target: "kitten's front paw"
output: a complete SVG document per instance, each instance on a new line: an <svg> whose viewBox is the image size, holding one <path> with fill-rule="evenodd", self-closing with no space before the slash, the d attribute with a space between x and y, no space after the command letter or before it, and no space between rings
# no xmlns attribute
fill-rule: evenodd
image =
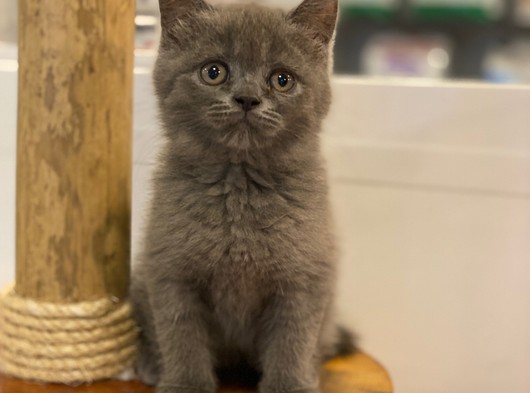
<svg viewBox="0 0 530 393"><path fill-rule="evenodd" d="M157 384L158 380L158 372L156 368L156 367L145 365L147 364L139 364L137 367L136 372L137 376L141 381L150 386L154 386Z"/></svg>

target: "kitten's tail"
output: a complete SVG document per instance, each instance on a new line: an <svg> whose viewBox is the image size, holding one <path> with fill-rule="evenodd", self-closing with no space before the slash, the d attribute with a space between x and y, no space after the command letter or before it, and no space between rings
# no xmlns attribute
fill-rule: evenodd
<svg viewBox="0 0 530 393"><path fill-rule="evenodd" d="M356 335L349 330L341 326L337 326L337 334L334 349L334 356L345 356L353 354L359 351L357 344L358 339Z"/></svg>

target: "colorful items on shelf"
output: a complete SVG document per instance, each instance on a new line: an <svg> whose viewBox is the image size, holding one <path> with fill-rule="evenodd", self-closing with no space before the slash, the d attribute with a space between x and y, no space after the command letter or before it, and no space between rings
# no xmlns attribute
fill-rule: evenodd
<svg viewBox="0 0 530 393"><path fill-rule="evenodd" d="M399 8L399 0L342 0L340 3L342 14L346 16L361 18L372 20L385 20L395 16Z"/></svg>
<svg viewBox="0 0 530 393"><path fill-rule="evenodd" d="M530 83L530 52L530 40L518 39L492 49L485 58L483 69L483 78L489 82L498 83Z"/></svg>
<svg viewBox="0 0 530 393"><path fill-rule="evenodd" d="M433 21L459 21L482 22L488 22L500 19L505 11L505 2L502 0L410 0L411 11L413 16L418 19Z"/></svg>
<svg viewBox="0 0 530 393"><path fill-rule="evenodd" d="M362 73L369 76L385 76L418 77L440 79L447 76L451 62L451 43L442 35L424 35L388 34L383 33L375 36L368 41L363 51L361 59L362 65Z"/></svg>

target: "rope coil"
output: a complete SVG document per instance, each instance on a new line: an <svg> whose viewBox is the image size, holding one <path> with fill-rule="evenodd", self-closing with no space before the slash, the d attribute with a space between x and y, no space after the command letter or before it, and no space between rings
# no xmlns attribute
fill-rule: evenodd
<svg viewBox="0 0 530 393"><path fill-rule="evenodd" d="M111 378L132 367L134 363L137 346L138 328L133 319L130 303L119 302L115 299L102 299L92 302L83 302L71 304L42 303L19 297L11 287L0 296L0 369L7 374L20 378L45 382L73 384Z"/></svg>

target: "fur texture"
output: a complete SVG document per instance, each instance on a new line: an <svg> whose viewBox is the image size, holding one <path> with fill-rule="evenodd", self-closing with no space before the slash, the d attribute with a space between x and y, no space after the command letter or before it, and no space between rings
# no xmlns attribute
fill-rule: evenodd
<svg viewBox="0 0 530 393"><path fill-rule="evenodd" d="M330 48L337 16L337 0L307 0L290 14L254 6L231 6L213 8L201 0L161 0L163 32L154 78L166 143L154 181L154 192L145 237L144 252L133 273L132 295L137 317L142 327L141 354L137 372L146 383L157 384L157 393L215 392L218 382L218 371L243 364L258 372L260 392L318 392L319 368L323 358L353 350L349 334L335 327L332 310L336 263L329 213L326 174L320 154L319 136L322 120L328 112L331 98L328 70ZM224 83L213 86L206 83L201 73L205 64L225 64L229 76ZM291 90L283 92L274 89L271 78L276 71L291 75L296 80ZM240 97L252 97L252 110L242 106Z"/></svg>

